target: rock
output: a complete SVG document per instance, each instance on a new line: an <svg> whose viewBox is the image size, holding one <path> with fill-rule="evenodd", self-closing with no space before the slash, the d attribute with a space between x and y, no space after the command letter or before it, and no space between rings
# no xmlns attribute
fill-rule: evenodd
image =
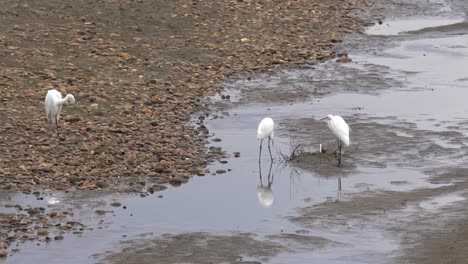
<svg viewBox="0 0 468 264"><path fill-rule="evenodd" d="M64 121L69 122L77 122L81 120L81 118L79 116L75 115L68 115L64 117Z"/></svg>
<svg viewBox="0 0 468 264"><path fill-rule="evenodd" d="M51 212L50 214L49 212L49 217L53 218L57 216L58 215L57 212Z"/></svg>
<svg viewBox="0 0 468 264"><path fill-rule="evenodd" d="M151 188L155 191L163 191L163 190L167 189L167 187L163 185L153 185Z"/></svg>
<svg viewBox="0 0 468 264"><path fill-rule="evenodd" d="M64 238L64 236L58 235L53 238L56 240L63 240Z"/></svg>
<svg viewBox="0 0 468 264"><path fill-rule="evenodd" d="M98 210L95 211L95 213L99 215L103 215L106 214L106 211L98 209Z"/></svg>
<svg viewBox="0 0 468 264"><path fill-rule="evenodd" d="M2 249L0 249L0 257L2 258L6 257L8 252L6 250Z"/></svg>
<svg viewBox="0 0 468 264"><path fill-rule="evenodd" d="M42 230L38 230L37 233L38 236L46 236L50 233L45 229L40 229Z"/></svg>
<svg viewBox="0 0 468 264"><path fill-rule="evenodd" d="M33 215L40 214L41 212L39 209L35 208L31 208L27 210L27 212L29 215Z"/></svg>
<svg viewBox="0 0 468 264"><path fill-rule="evenodd" d="M114 203L109 204L114 207L120 207L121 205L122 204L118 202L114 202Z"/></svg>
<svg viewBox="0 0 468 264"><path fill-rule="evenodd" d="M169 182L171 185L176 187L181 185L184 181L181 177L177 176L172 178L171 178Z"/></svg>
<svg viewBox="0 0 468 264"><path fill-rule="evenodd" d="M102 181L98 181L97 183L96 181L96 185L95 183L96 187L97 187L102 189L107 188L110 186L107 182Z"/></svg>

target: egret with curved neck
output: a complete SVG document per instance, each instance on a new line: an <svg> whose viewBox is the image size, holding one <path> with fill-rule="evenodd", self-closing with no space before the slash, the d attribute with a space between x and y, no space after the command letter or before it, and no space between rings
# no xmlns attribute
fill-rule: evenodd
<svg viewBox="0 0 468 264"><path fill-rule="evenodd" d="M329 128L332 132L338 139L338 148L339 152L338 167L341 165L342 147L343 142L347 147L350 145L350 137L349 135L350 129L348 125L341 116L335 115L331 115L331 114L326 117L321 119L322 120L323 120L327 119L327 123Z"/></svg>
<svg viewBox="0 0 468 264"><path fill-rule="evenodd" d="M47 93L44 104L45 104L45 109L46 117L51 127L55 124L57 129L57 135L59 135L59 124L58 126L60 114L63 104L75 104L75 97L71 94L67 94L63 99L60 92L54 89L50 89Z"/></svg>
<svg viewBox="0 0 468 264"><path fill-rule="evenodd" d="M263 139L268 137L268 148L270 153L270 157L272 161L273 160L270 146L270 141L272 142L273 141L274 131L274 120L268 117L263 119L262 119L258 126L257 135L257 139L261 140L260 144L259 163L261 158L262 145Z"/></svg>

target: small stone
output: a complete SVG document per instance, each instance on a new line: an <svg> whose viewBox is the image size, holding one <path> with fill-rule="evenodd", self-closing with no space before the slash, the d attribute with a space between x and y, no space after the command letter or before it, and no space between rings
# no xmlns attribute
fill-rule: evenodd
<svg viewBox="0 0 468 264"><path fill-rule="evenodd" d="M59 235L58 235L53 238L56 240L62 240L65 238L63 236Z"/></svg>
<svg viewBox="0 0 468 264"><path fill-rule="evenodd" d="M35 208L31 208L27 210L27 213L31 215L35 215L40 213L41 211L39 209Z"/></svg>
<svg viewBox="0 0 468 264"><path fill-rule="evenodd" d="M52 218L57 216L57 212L51 212L50 214L49 212L49 217L51 217Z"/></svg>
<svg viewBox="0 0 468 264"><path fill-rule="evenodd" d="M75 115L68 115L66 116L65 116L64 120L67 122L76 122L81 120L81 118L79 116Z"/></svg>
<svg viewBox="0 0 468 264"><path fill-rule="evenodd" d="M95 183L96 187L103 189L109 187L109 184L106 182L103 181L99 181Z"/></svg>
<svg viewBox="0 0 468 264"><path fill-rule="evenodd" d="M40 236L46 236L50 233L46 230L44 229L40 229L42 230L37 231L37 235Z"/></svg>
<svg viewBox="0 0 468 264"><path fill-rule="evenodd" d="M183 179L180 177L176 176L176 177L171 178L169 182L171 185L176 187L181 185L183 183Z"/></svg>
<svg viewBox="0 0 468 264"><path fill-rule="evenodd" d="M0 249L0 256L1 258L6 257L8 252L5 250L4 249Z"/></svg>
<svg viewBox="0 0 468 264"><path fill-rule="evenodd" d="M121 205L122 204L118 202L114 202L114 203L109 204L114 207L120 207Z"/></svg>
<svg viewBox="0 0 468 264"><path fill-rule="evenodd" d="M95 213L99 215L103 215L106 214L106 211L98 209L98 210L95 211Z"/></svg>
<svg viewBox="0 0 468 264"><path fill-rule="evenodd" d="M222 174L226 173L226 170L220 169L218 170L216 170L217 175L218 174Z"/></svg>

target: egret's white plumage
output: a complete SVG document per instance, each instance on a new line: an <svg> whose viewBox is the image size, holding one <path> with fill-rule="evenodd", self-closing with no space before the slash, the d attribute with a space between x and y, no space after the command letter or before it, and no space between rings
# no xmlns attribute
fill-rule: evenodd
<svg viewBox="0 0 468 264"><path fill-rule="evenodd" d="M271 152L270 143L273 139L274 133L274 123L273 119L269 118L265 118L263 119L262 119L258 126L257 135L257 139L261 139L260 145L259 160L259 162L261 158L262 144L264 138L268 138L268 148L270 153L270 157L272 161L273 160Z"/></svg>
<svg viewBox="0 0 468 264"><path fill-rule="evenodd" d="M45 98L45 103L44 101L46 117L48 121L51 126L55 124L57 128L57 135L58 133L58 125L61 109L62 111L62 105L65 104L74 104L75 102L75 97L71 94L67 94L65 98L62 98L62 96L60 92L54 89L50 90L49 89Z"/></svg>
<svg viewBox="0 0 468 264"><path fill-rule="evenodd" d="M346 144L344 145L348 146L350 145L350 139L349 135L350 129L348 125L341 116L335 115L328 115L327 117L322 119L329 119L327 120L328 126L329 128L332 132L338 139L338 166L339 168L341 164L342 150L342 144Z"/></svg>
<svg viewBox="0 0 468 264"><path fill-rule="evenodd" d="M257 139L262 139L268 137L271 139L273 139L274 133L274 123L273 119L269 118L265 118L263 119L262 119L258 126L257 137Z"/></svg>
<svg viewBox="0 0 468 264"><path fill-rule="evenodd" d="M350 129L348 125L341 116L335 115L328 115L327 118L328 118L327 122L329 128L336 137L347 146L351 145L350 144L350 137L349 135Z"/></svg>

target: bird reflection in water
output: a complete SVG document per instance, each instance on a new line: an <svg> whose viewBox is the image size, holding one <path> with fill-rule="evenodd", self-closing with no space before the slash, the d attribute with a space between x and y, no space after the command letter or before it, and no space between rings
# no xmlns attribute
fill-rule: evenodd
<svg viewBox="0 0 468 264"><path fill-rule="evenodd" d="M342 188L341 177L340 175L338 178L338 184L337 197L337 201L340 201Z"/></svg>
<svg viewBox="0 0 468 264"><path fill-rule="evenodd" d="M257 195L260 205L266 208L270 207L273 205L274 199L272 188L274 175L272 175L272 171L273 161L270 162L269 170L267 178L267 184L263 186L262 171L261 164L259 159L259 172L260 184L257 189Z"/></svg>

